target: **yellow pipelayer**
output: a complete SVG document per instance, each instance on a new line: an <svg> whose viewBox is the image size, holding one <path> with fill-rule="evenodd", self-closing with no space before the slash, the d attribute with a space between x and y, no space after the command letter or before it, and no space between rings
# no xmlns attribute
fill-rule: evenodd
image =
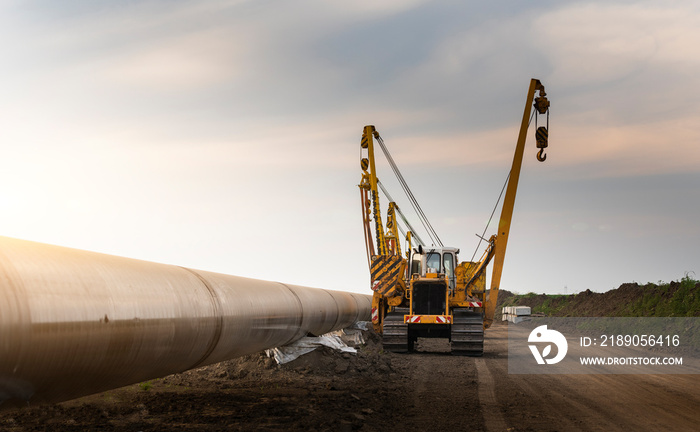
<svg viewBox="0 0 700 432"><path fill-rule="evenodd" d="M401 253L396 212L400 210L394 202L389 202L386 229L382 224L378 188L380 184L376 174L374 143L377 139L407 193L417 208L419 216L422 212L390 156L374 126L364 126L360 150L368 155L361 158L362 176L360 184L364 232L373 293L372 310L372 322L377 332L382 334L384 347L393 351L411 351L418 337L441 337L450 339L453 354L480 356L483 352L483 330L491 325L494 316L526 138L532 107L540 114L546 114L548 123L549 104L544 87L539 80L531 79L497 232L487 240L488 246L478 262L465 261L458 264L459 249L441 246L427 248L410 229L405 237L408 245L405 257ZM536 129L537 159L544 162L548 136L547 125ZM490 289L486 291L486 267L493 260L493 266ZM412 248L413 237L418 241L418 248Z"/></svg>

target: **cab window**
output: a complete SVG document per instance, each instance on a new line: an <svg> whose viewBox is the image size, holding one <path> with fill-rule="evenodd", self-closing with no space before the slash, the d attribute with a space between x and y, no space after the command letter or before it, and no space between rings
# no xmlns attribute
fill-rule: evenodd
<svg viewBox="0 0 700 432"><path fill-rule="evenodd" d="M441 258L439 253L431 252L426 256L426 262L427 272L434 272L441 273Z"/></svg>
<svg viewBox="0 0 700 432"><path fill-rule="evenodd" d="M456 282L454 272L455 267L454 262L454 255L451 253L445 253L443 257L443 262L444 268L445 273L449 280L449 286L450 290L454 290Z"/></svg>

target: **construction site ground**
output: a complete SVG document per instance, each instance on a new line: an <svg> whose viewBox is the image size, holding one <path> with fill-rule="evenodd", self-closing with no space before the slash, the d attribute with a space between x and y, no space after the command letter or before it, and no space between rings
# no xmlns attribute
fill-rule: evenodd
<svg viewBox="0 0 700 432"><path fill-rule="evenodd" d="M487 333L484 356L480 358L451 356L446 340L420 340L417 346L418 354L383 353L379 338L372 332L365 332L367 343L355 356L321 348L281 367L262 353L60 404L16 409L0 413L0 431L146 431L155 430L192 431L249 430L360 431L466 430L483 431L604 431L657 430L696 431L700 422L700 375L509 375L507 368L507 326L497 323Z"/></svg>

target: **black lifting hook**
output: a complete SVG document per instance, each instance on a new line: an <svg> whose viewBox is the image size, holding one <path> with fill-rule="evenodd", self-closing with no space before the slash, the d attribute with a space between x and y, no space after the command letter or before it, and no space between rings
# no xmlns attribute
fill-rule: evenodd
<svg viewBox="0 0 700 432"><path fill-rule="evenodd" d="M544 149L548 147L548 131L546 127L543 126L536 129L536 140L537 146L540 150L537 154L538 161L543 162L546 160L546 156L544 153Z"/></svg>

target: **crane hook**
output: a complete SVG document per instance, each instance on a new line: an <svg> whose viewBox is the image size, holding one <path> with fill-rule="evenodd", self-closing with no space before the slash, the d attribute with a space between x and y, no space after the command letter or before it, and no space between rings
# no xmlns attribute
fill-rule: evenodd
<svg viewBox="0 0 700 432"><path fill-rule="evenodd" d="M538 161L543 162L545 161L547 156L544 153L544 148L541 148L537 154L537 157Z"/></svg>
<svg viewBox="0 0 700 432"><path fill-rule="evenodd" d="M542 127L537 128L536 132L536 136L537 148L540 149L537 155L537 159L541 162L544 162L546 159L546 155L544 155L544 149L548 147L548 132L547 127L542 126Z"/></svg>

